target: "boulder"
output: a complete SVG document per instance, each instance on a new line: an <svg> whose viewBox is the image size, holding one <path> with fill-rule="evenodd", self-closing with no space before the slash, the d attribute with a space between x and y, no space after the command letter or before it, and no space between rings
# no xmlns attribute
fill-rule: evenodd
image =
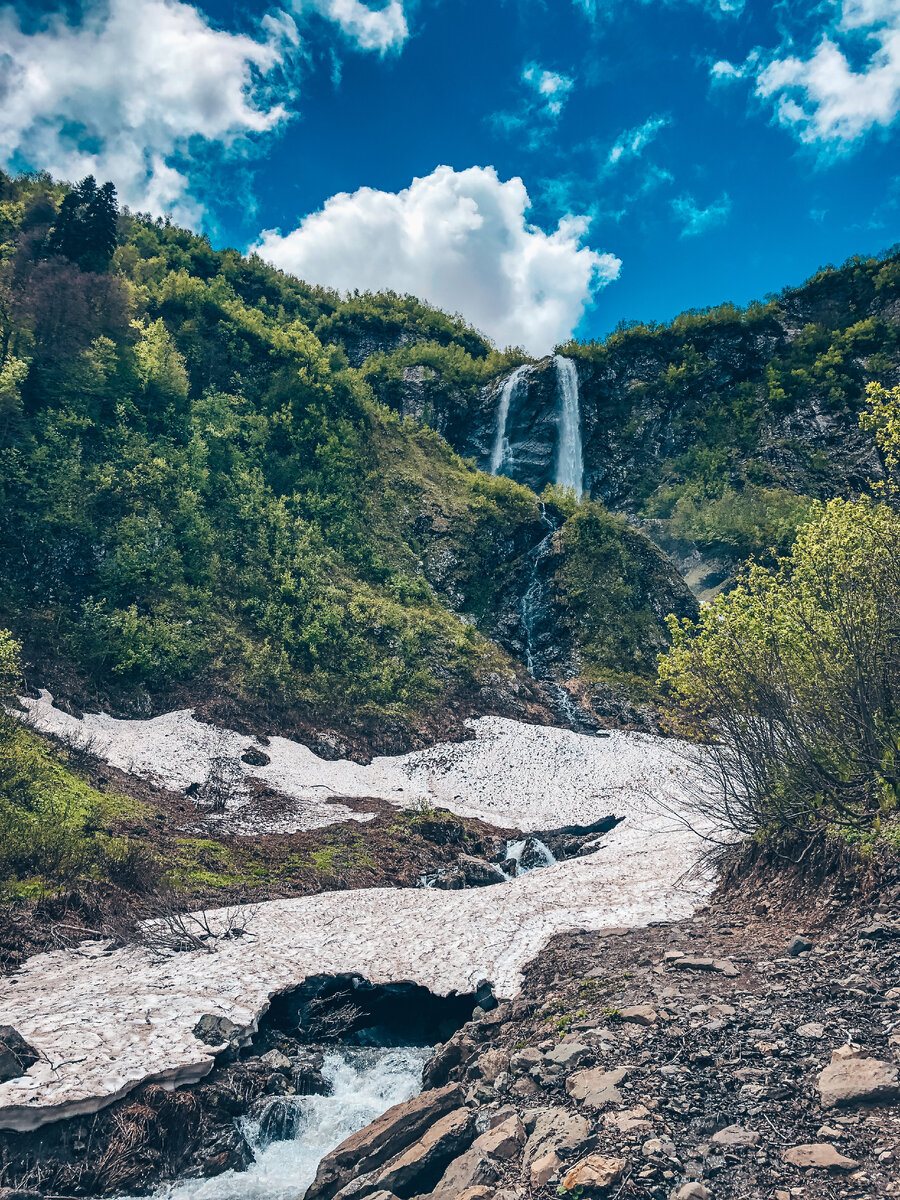
<svg viewBox="0 0 900 1200"><path fill-rule="evenodd" d="M843 1155L831 1144L823 1143L821 1144L805 1144L791 1147L782 1153L782 1159L787 1163L805 1169L816 1168L820 1169L849 1171L854 1170L859 1166L858 1162Z"/></svg>
<svg viewBox="0 0 900 1200"><path fill-rule="evenodd" d="M457 867L466 887L474 887L489 886L506 881L505 877L497 867L483 859L461 853L457 859Z"/></svg>
<svg viewBox="0 0 900 1200"><path fill-rule="evenodd" d="M570 1076L566 1083L566 1091L575 1100L581 1102L587 1107L601 1109L611 1104L622 1103L622 1096L617 1087L627 1076L627 1069L605 1070L599 1067L578 1072Z"/></svg>
<svg viewBox="0 0 900 1200"><path fill-rule="evenodd" d="M675 1194L675 1200L712 1200L713 1194L710 1190L701 1183L696 1181L692 1181L683 1185Z"/></svg>
<svg viewBox="0 0 900 1200"><path fill-rule="evenodd" d="M856 1055L855 1051L843 1047L833 1052L831 1062L820 1075L817 1083L822 1107L829 1108L860 1103L884 1102L894 1099L900 1091L900 1075L896 1066L881 1060Z"/></svg>
<svg viewBox="0 0 900 1200"><path fill-rule="evenodd" d="M432 1195L435 1200L456 1200L460 1193L470 1188L493 1184L499 1176L499 1168L484 1152L473 1145L468 1151L451 1162L433 1190Z"/></svg>
<svg viewBox="0 0 900 1200"><path fill-rule="evenodd" d="M39 1060L39 1054L18 1032L15 1028L9 1025L0 1025L0 1083L20 1077L35 1063Z"/></svg>
<svg viewBox="0 0 900 1200"><path fill-rule="evenodd" d="M291 1060L277 1049L274 1049L261 1056L260 1061L272 1070L280 1072L290 1072L292 1067Z"/></svg>
<svg viewBox="0 0 900 1200"><path fill-rule="evenodd" d="M223 1046L240 1039L243 1030L228 1018L217 1014L203 1014L194 1026L192 1031L195 1038L208 1046Z"/></svg>
<svg viewBox="0 0 900 1200"><path fill-rule="evenodd" d="M788 943L787 948L787 955L795 957L801 954L810 952L813 948L813 942L807 938L799 934L795 934Z"/></svg>
<svg viewBox="0 0 900 1200"><path fill-rule="evenodd" d="M485 1083L494 1083L499 1076L509 1070L509 1054L499 1050L490 1050L479 1057L475 1064L475 1072Z"/></svg>
<svg viewBox="0 0 900 1200"><path fill-rule="evenodd" d="M305 1200L330 1200L350 1181L381 1167L419 1139L429 1127L449 1112L460 1107L462 1102L462 1091L459 1085L449 1085L443 1088L423 1092L410 1100L393 1106L363 1129L353 1134L322 1159L314 1181L306 1193Z"/></svg>
<svg viewBox="0 0 900 1200"><path fill-rule="evenodd" d="M577 1188L589 1191L608 1189L621 1179L627 1166L627 1161L622 1158L611 1158L592 1153L581 1160L567 1172L562 1181L562 1187L570 1192Z"/></svg>

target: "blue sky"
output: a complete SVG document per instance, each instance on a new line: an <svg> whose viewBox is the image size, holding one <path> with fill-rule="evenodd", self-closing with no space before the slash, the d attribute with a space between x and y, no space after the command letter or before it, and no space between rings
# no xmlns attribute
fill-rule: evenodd
<svg viewBox="0 0 900 1200"><path fill-rule="evenodd" d="M621 319L668 319L685 308L757 298L852 254L876 252L900 240L900 161L897 156L897 118L900 111L900 0L829 0L821 5L710 0L343 0L291 0L280 7L226 0L84 0L66 5L0 4L0 160L12 167L45 168L69 178L91 171L114 180L128 203L206 229L216 245L259 246L265 257L310 279L343 288L393 286L461 311L501 343L520 342L539 354L573 330L581 337L601 336Z"/></svg>

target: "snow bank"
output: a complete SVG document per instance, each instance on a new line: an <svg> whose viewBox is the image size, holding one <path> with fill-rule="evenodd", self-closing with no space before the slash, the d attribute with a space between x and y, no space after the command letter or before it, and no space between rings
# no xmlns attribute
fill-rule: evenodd
<svg viewBox="0 0 900 1200"><path fill-rule="evenodd" d="M298 819L325 822L346 818L315 794L323 783L340 795L378 796L404 804L423 798L501 824L540 828L593 821L612 812L624 818L592 856L551 866L497 887L450 893L428 889L372 889L269 902L256 907L244 938L218 941L216 953L181 952L160 963L140 948L110 951L102 942L34 957L4 985L0 1022L11 1024L44 1056L25 1076L0 1085L0 1127L29 1129L61 1117L99 1109L146 1080L186 1083L202 1077L213 1064L209 1048L195 1039L191 1030L204 1013L223 1014L242 1027L253 1028L274 993L299 985L310 974L355 972L377 983L410 980L441 994L471 990L488 979L501 997L516 994L522 968L555 933L684 918L709 894L709 879L686 880L704 845L682 819L700 782L684 747L649 736L621 734L601 739L494 718L472 722L474 740L370 764L326 763L298 744L275 738L266 749L272 763L253 772L296 799ZM39 726L59 730L72 723L96 737L95 748L113 763L179 787L204 776L209 730L183 712L144 722L121 722L100 716L76 722L43 700L31 705Z"/></svg>

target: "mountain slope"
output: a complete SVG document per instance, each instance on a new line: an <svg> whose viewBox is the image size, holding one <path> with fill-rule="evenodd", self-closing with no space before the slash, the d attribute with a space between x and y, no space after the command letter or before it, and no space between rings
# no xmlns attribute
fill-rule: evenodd
<svg viewBox="0 0 900 1200"><path fill-rule="evenodd" d="M340 346L319 338L371 336L423 343L483 377L501 374L519 359L498 354L460 321L399 296L339 298L166 224L123 215L104 262L80 263L81 245L100 241L89 196L75 205L66 244L58 211L66 191L43 179L0 179L0 327L2 418L0 426L0 619L22 637L34 668L28 678L78 702L138 714L185 703L231 720L303 732L330 726L347 739L327 737L324 749L396 749L445 729L475 710L548 718L521 665L521 609L534 551L546 533L537 496L509 480L481 474L427 428L383 407ZM615 606L640 614L662 646L664 610L691 611L691 600L672 569L645 583L641 559L645 544L616 525L610 535L631 582L616 592ZM618 648L603 661L612 673L635 666ZM587 585L603 590L608 564L599 557ZM564 544L575 514L554 509ZM580 635L576 622L566 635L577 661Z"/></svg>

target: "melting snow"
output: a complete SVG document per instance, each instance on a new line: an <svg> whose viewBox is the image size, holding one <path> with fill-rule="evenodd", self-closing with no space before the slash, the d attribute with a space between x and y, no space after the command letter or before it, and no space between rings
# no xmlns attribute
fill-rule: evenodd
<svg viewBox="0 0 900 1200"><path fill-rule="evenodd" d="M160 962L139 947L111 950L103 942L36 956L5 982L0 1022L11 1024L45 1056L23 1076L0 1085L0 1127L25 1129L80 1112L96 1111L149 1078L174 1084L195 1081L211 1069L213 1054L191 1034L200 1015L217 1012L250 1031L275 993L298 985L310 974L355 972L377 983L409 979L438 993L469 991L488 979L499 996L515 995L524 966L556 932L599 929L688 916L712 888L708 877L685 878L701 857L704 842L682 819L701 784L687 747L647 735L617 733L603 739L496 718L471 721L473 739L395 758L378 758L369 766L321 760L303 746L277 737L265 748L272 762L251 772L295 800L297 828L311 828L355 815L321 799L324 795L377 796L403 805L425 800L489 821L531 829L590 823L612 813L624 817L593 854L525 874L501 887L448 892L429 889L369 889L266 902L254 908L245 937L218 942L216 953L182 952ZM52 707L48 695L28 703L38 727L94 741L94 750L115 765L178 788L203 779L222 734L181 711L147 721L118 721L102 714L77 720ZM237 754L249 744L247 737L227 734Z"/></svg>

